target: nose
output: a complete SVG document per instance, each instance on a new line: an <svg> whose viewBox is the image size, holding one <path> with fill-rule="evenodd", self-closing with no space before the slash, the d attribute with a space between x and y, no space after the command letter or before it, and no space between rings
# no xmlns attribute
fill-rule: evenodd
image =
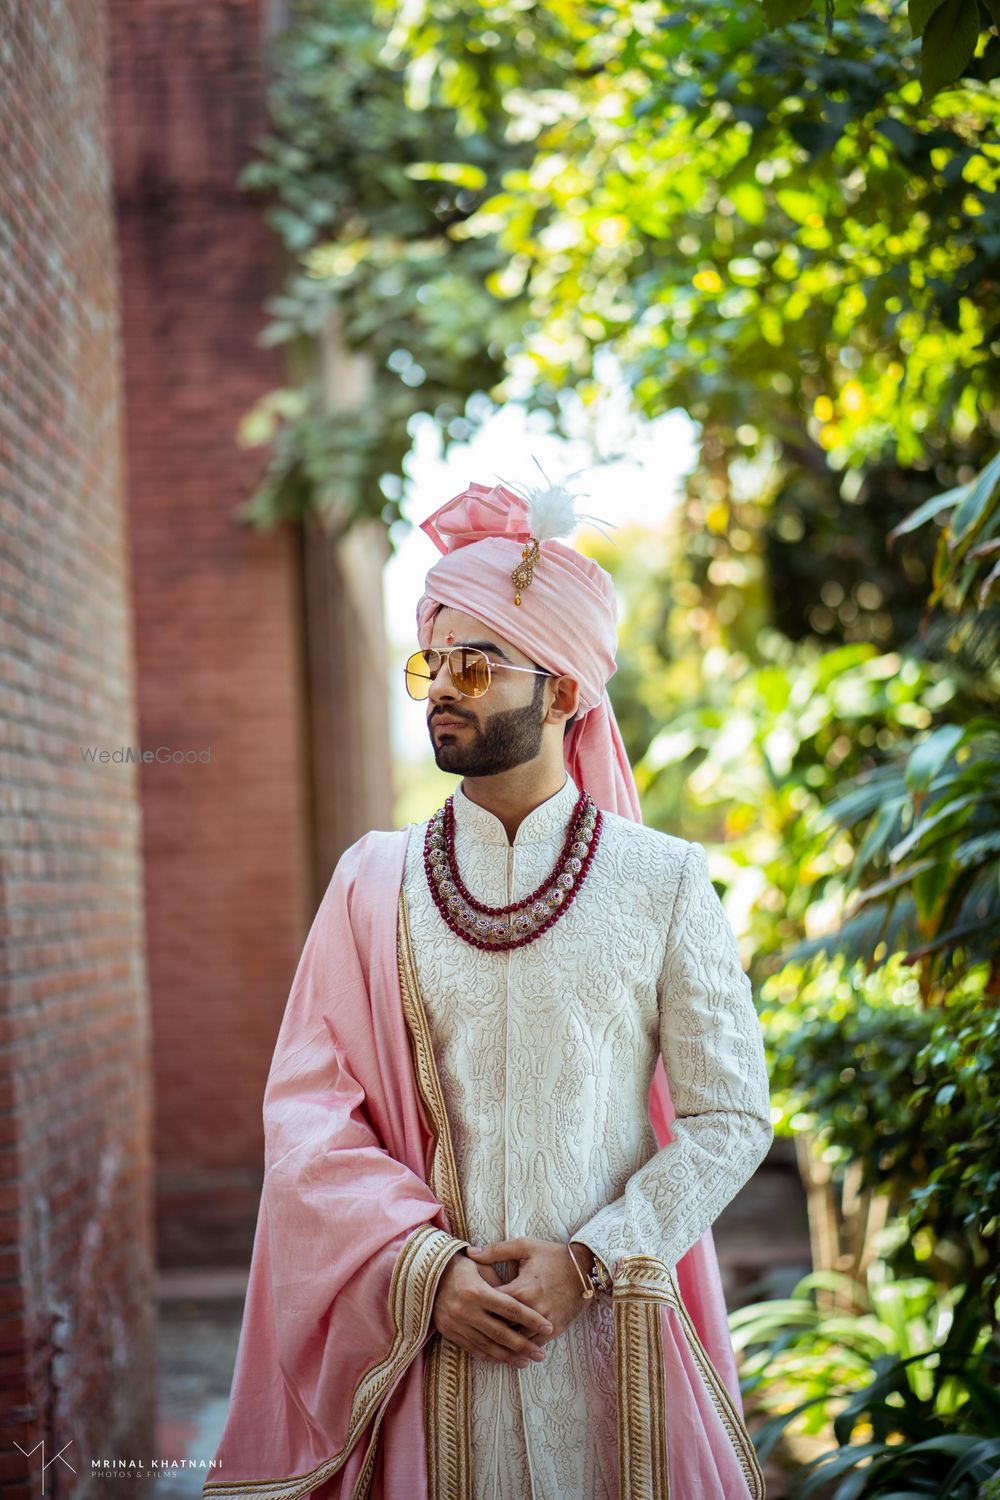
<svg viewBox="0 0 1000 1500"><path fill-rule="evenodd" d="M430 706L428 710L429 714L433 712L435 706L454 703L462 696L451 679L449 663L447 659L443 659L430 685L428 696Z"/></svg>

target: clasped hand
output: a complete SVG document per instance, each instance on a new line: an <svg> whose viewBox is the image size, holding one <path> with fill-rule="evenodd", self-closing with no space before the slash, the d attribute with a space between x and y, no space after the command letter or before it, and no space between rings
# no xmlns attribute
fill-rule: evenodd
<svg viewBox="0 0 1000 1500"><path fill-rule="evenodd" d="M451 1259L440 1280L432 1309L432 1323L444 1337L478 1356L522 1368L544 1359L541 1346L565 1330L588 1304L582 1295L581 1280L570 1261L565 1244L522 1236L458 1252ZM493 1262L518 1261L518 1275L508 1283L501 1283Z"/></svg>

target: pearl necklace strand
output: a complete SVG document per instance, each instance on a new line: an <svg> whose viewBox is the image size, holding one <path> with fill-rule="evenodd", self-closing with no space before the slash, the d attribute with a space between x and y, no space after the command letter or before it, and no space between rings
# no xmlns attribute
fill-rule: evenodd
<svg viewBox="0 0 1000 1500"><path fill-rule="evenodd" d="M548 877L527 897L505 906L489 906L474 899L460 878L455 852L453 796L429 819L424 846L424 866L431 894L447 925L466 942L488 951L509 951L533 941L552 926L570 906L588 871L600 840L603 822L602 813L586 789L581 791L561 853Z"/></svg>

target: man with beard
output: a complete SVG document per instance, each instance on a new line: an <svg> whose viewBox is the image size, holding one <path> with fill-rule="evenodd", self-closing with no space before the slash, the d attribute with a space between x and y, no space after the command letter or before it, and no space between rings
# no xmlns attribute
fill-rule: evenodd
<svg viewBox="0 0 1000 1500"><path fill-rule="evenodd" d="M473 484L422 525L444 556L429 572L417 609L418 647L405 664L408 691L425 706L437 766L463 778L431 819L395 833L369 833L342 856L300 959L265 1090L266 1173L228 1424L205 1495L458 1500L759 1499L764 1488L743 1420L709 1225L759 1164L771 1139L766 1072L751 992L701 846L641 825L637 793L605 685L615 670L617 603L609 574L560 540L580 519L559 486L529 495Z"/></svg>

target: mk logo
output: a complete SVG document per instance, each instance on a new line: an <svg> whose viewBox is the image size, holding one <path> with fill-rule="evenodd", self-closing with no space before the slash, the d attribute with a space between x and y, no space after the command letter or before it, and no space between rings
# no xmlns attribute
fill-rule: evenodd
<svg viewBox="0 0 1000 1500"><path fill-rule="evenodd" d="M47 1468L58 1459L62 1461L71 1472L76 1473L75 1469L63 1455L66 1449L71 1446L72 1440L65 1444L63 1448L46 1462L45 1455L45 1444L43 1439L33 1450L25 1450L15 1441L15 1446L26 1456L30 1457L41 1448L40 1494L45 1495L45 1476Z"/></svg>

